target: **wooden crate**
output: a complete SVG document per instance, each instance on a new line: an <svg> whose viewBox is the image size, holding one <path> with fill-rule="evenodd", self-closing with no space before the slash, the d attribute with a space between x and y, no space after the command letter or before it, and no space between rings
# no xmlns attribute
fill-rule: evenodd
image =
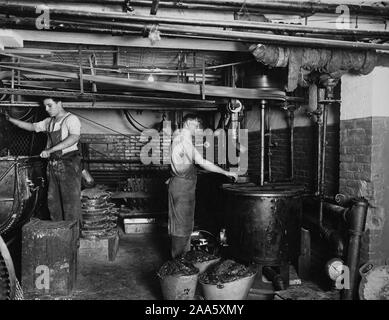
<svg viewBox="0 0 389 320"><path fill-rule="evenodd" d="M115 235L108 237L104 238L94 239L81 238L80 240L79 255L79 259L81 265L86 262L98 260L109 261L114 261L116 257L119 246L119 236L117 232Z"/></svg>
<svg viewBox="0 0 389 320"><path fill-rule="evenodd" d="M153 233L158 232L158 225L155 218L126 218L123 220L124 224L124 230L126 234L143 233Z"/></svg>
<svg viewBox="0 0 389 320"><path fill-rule="evenodd" d="M22 227L22 286L24 293L27 298L37 298L47 296L66 296L70 295L76 283L77 271L77 264L78 244L79 230L76 222L68 221L64 221L56 222L34 219Z"/></svg>

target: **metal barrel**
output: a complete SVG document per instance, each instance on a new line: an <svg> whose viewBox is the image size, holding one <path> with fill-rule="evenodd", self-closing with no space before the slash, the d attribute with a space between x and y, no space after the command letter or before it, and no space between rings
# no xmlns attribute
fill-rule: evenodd
<svg viewBox="0 0 389 320"><path fill-rule="evenodd" d="M40 188L36 187L41 185L44 175L41 161L32 161L27 157L2 157L0 160L0 234L4 235L12 230L17 225L26 220L33 214L38 202L39 192Z"/></svg>
<svg viewBox="0 0 389 320"><path fill-rule="evenodd" d="M301 192L300 188L279 186L272 188L268 186L262 187L258 187L250 184L241 186L237 185L224 186L223 189L226 195L225 217L227 241L230 246L230 251L234 257L243 261L266 265L281 265L292 260L296 260L298 256L299 240L299 229L301 222L301 211L302 209Z"/></svg>

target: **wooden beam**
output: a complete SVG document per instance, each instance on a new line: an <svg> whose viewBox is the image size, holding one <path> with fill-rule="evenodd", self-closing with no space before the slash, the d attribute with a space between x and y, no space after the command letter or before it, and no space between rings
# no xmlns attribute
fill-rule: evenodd
<svg viewBox="0 0 389 320"><path fill-rule="evenodd" d="M138 36L134 37L130 36L113 36L109 34L80 33L70 32L58 32L48 31L26 30L1 29L4 30L12 30L21 37L24 41L78 44L92 45L111 46L125 47L156 48L184 50L209 51L240 52L248 52L248 48L244 43L220 40L194 39L184 39L180 38L176 39L172 38L165 38L152 45L148 38L142 38Z"/></svg>

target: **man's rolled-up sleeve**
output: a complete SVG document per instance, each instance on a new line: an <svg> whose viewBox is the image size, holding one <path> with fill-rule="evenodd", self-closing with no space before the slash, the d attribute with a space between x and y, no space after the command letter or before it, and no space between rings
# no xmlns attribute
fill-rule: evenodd
<svg viewBox="0 0 389 320"><path fill-rule="evenodd" d="M81 133L81 125L80 121L77 116L73 115L71 115L68 120L67 122L68 130L69 134L76 135L78 135L78 137Z"/></svg>
<svg viewBox="0 0 389 320"><path fill-rule="evenodd" d="M34 131L37 132L44 132L48 131L48 122L50 119L48 118L43 120L42 121L33 123Z"/></svg>

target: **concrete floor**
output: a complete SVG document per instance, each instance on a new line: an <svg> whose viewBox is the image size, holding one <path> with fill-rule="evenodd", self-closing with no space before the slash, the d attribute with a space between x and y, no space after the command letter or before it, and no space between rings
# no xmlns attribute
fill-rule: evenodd
<svg viewBox="0 0 389 320"><path fill-rule="evenodd" d="M108 300L149 300L162 299L162 295L159 282L156 273L161 266L168 258L168 238L166 234L136 234L132 235L120 233L119 249L116 258L113 262L89 259L80 259L77 283L76 287L71 298L77 300L93 300L97 299Z"/></svg>
<svg viewBox="0 0 389 320"><path fill-rule="evenodd" d="M90 258L79 259L79 266L77 284L72 296L66 299L81 300L158 300L163 299L158 278L156 274L161 265L169 258L169 241L166 233L150 234L135 234L131 235L121 232L120 236L119 249L116 258L113 262ZM339 298L337 292L327 292L322 290L315 284L308 282L304 282L300 286L291 286L280 295L285 299L302 300L335 300ZM249 295L248 300L259 300Z"/></svg>

